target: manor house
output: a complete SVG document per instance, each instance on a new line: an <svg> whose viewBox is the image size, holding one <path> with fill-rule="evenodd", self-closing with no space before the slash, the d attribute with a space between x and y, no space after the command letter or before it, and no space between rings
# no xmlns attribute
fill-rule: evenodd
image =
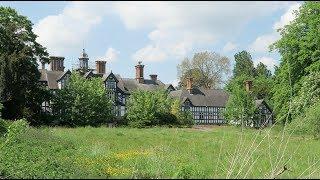
<svg viewBox="0 0 320 180"><path fill-rule="evenodd" d="M138 90L153 91L157 89L165 89L171 97L179 98L182 102L182 110L190 110L192 113L196 124L224 124L225 122L223 115L223 111L229 96L224 90L218 89L207 89L194 87L192 83L192 78L188 79L186 88L178 90L170 84L166 84L161 81L156 74L149 74L150 78L148 79L144 77L144 65L140 62L134 67L136 72L132 71L136 78L125 78L112 72L106 72L106 61L95 61L96 65L96 69L91 69L88 67L89 61L89 57L84 48L79 58L79 66L74 70L79 72L84 78L98 77L102 77L105 88L110 90L107 95L112 98L114 109L114 115L120 117L126 113L127 100L133 91ZM54 92L65 87L72 72L68 70L65 71L64 62L65 57L50 56L49 70L45 69L45 63L40 70L41 76L40 82L49 89ZM256 100L256 106L262 116L260 124L272 124L272 112L268 105L262 100ZM43 112L52 113L52 110L50 102L43 102L42 106ZM252 85L252 82L248 81L246 87L249 91Z"/></svg>

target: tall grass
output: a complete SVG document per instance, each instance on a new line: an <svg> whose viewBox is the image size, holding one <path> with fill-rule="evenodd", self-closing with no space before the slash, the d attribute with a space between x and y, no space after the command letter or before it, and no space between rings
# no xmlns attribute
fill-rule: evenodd
<svg viewBox="0 0 320 180"><path fill-rule="evenodd" d="M31 169L23 170L23 166L19 167L0 165L0 172L4 173L10 177L22 177L13 172L23 171L26 177L66 177L89 178L207 178L299 178L320 177L319 167L320 143L308 136L302 137L287 131L283 132L279 127L268 128L263 130L245 129L228 126L217 126L210 129L180 128L153 128L145 129L123 128L107 128L103 127L97 128L88 127L80 128L48 128L32 129L21 139L20 143L11 148L21 149L7 155L12 157L19 153L21 154L13 160L27 166L27 161L32 161L39 165ZM34 152L30 158L26 155L35 148L44 150L40 155L48 161L41 162L36 155L39 151ZM40 168L39 166L49 162L50 158L55 160L56 167L49 163L49 169ZM41 137L35 136L33 140L30 140L31 133L48 134ZM284 165L288 170L283 171Z"/></svg>

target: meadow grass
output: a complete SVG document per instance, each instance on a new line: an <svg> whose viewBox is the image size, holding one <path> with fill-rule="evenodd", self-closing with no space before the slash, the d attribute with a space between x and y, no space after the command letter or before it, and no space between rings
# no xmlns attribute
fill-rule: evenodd
<svg viewBox="0 0 320 180"><path fill-rule="evenodd" d="M315 140L308 136L291 135L287 132L283 133L279 128L267 128L263 130L245 129L229 126L214 126L210 128L149 128L145 129L125 128L90 127L70 128L41 128L32 130L48 135L28 141L25 134L23 141L26 145L17 144L22 152L16 151L25 155L20 155L21 159L35 149L44 149L40 156L55 156L56 166L64 171L59 173L51 164L47 169L56 173L49 173L49 177L97 178L320 178L320 166L320 141ZM0 166L0 172L8 177L21 177L23 173L16 175L11 173L24 167ZM32 171L40 171L36 173L25 172L27 177L38 177L44 174L48 174L45 169L35 167ZM39 158L35 155L27 160L39 165ZM283 170L284 165L288 170ZM16 158L16 162L22 162ZM64 169L69 165L69 169ZM62 172L66 171L65 176Z"/></svg>

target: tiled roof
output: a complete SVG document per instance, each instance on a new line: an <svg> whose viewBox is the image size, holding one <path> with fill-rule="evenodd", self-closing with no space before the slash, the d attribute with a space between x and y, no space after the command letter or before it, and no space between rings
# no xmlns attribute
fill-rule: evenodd
<svg viewBox="0 0 320 180"><path fill-rule="evenodd" d="M171 91L170 94L173 97L179 98L180 100L184 101L188 98L194 106L210 106L225 107L229 96L228 95L224 90L218 89L210 89L198 88L194 88L192 94L189 93L189 91L184 89L182 90Z"/></svg>
<svg viewBox="0 0 320 180"><path fill-rule="evenodd" d="M144 79L144 83L139 83L136 79L132 78L123 78L118 74L114 74L111 72L110 72L106 74L105 75L103 78L104 82L112 73L118 81L117 85L123 92L127 93L131 93L132 91L139 90L143 90L150 91L158 89L163 89L167 87L164 83L159 80L155 81L150 79Z"/></svg>
<svg viewBox="0 0 320 180"><path fill-rule="evenodd" d="M51 89L58 89L58 85L57 80L66 72L60 71L49 71L45 69L40 69L42 70L39 70L41 74L41 76L40 81L47 82L48 88Z"/></svg>

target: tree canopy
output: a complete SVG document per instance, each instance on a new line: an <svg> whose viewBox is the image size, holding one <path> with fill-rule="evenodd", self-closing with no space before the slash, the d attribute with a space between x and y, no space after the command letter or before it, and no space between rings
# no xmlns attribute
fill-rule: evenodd
<svg viewBox="0 0 320 180"><path fill-rule="evenodd" d="M191 76L193 77L193 85L198 87L211 88L217 88L221 86L225 82L224 80L229 73L230 69L230 60L226 57L213 52L204 51L206 52L195 53L192 59L186 58L177 66L179 80L180 82L180 86L185 87L187 78Z"/></svg>
<svg viewBox="0 0 320 180"><path fill-rule="evenodd" d="M255 68L250 53L246 51L242 51L235 54L235 66L233 71L233 75L225 87L228 92L230 96L227 103L226 107L225 116L227 120L243 125L249 125L256 122L254 121L258 118L254 116L257 109L256 109L254 100L259 99L263 99L268 102L270 102L271 94L271 90L273 83L271 71L267 69L267 66L260 62ZM245 88L245 81L252 81L252 88L250 92L247 92Z"/></svg>
<svg viewBox="0 0 320 180"><path fill-rule="evenodd" d="M235 61L235 66L233 70L233 76L235 77L243 75L245 75L249 77L253 77L255 73L254 65L252 59L252 58L249 52L245 51L240 51L242 52L239 52L234 55Z"/></svg>
<svg viewBox="0 0 320 180"><path fill-rule="evenodd" d="M320 3L316 2L305 2L295 14L295 19L288 25L279 30L282 37L271 46L271 50L278 51L281 55L280 64L275 73L275 83L273 89L273 99L278 121L285 122L289 122L294 118L291 110L292 100L297 94L303 83L304 79L303 77L308 76L313 72L320 71L320 38L319 34L320 10Z"/></svg>
<svg viewBox="0 0 320 180"><path fill-rule="evenodd" d="M39 83L40 75L38 68L37 59L46 62L48 61L48 54L43 46L36 42L36 36L32 30L32 25L31 21L27 19L27 17L20 15L13 9L8 7L0 7L0 96L4 106L3 113L4 118L11 119L15 119L32 116L40 111L40 104L43 98L42 94L44 90L40 88Z"/></svg>

